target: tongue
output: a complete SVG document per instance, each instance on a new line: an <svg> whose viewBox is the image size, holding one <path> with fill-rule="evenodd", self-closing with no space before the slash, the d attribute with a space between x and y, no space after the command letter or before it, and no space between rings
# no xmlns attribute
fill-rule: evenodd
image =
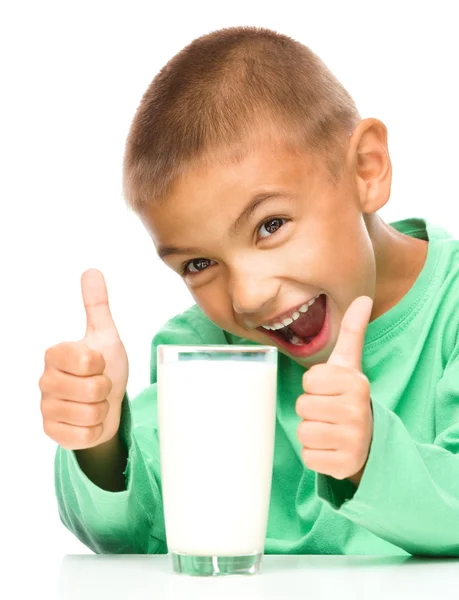
<svg viewBox="0 0 459 600"><path fill-rule="evenodd" d="M307 313L301 313L299 318L290 325L289 328L296 336L304 338L314 336L319 332L323 325L325 318L325 296L321 295L308 309Z"/></svg>

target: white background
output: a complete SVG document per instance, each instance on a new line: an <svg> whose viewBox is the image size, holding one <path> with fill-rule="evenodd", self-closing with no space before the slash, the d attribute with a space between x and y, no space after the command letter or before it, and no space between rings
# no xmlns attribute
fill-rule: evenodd
<svg viewBox="0 0 459 600"><path fill-rule="evenodd" d="M131 398L149 384L150 345L153 334L170 317L193 303L182 281L158 261L151 240L137 217L127 212L121 193L121 168L125 138L141 96L158 70L179 50L197 36L222 27L238 25L262 25L294 37L317 53L351 93L363 118L377 117L387 125L393 170L392 197L380 214L388 221L414 216L425 217L459 235L457 173L458 166L459 47L455 2L332 2L328 1L276 2L150 2L47 1L3 2L0 9L0 153L1 349L2 405L1 454L2 548L9 552L51 556L91 552L60 524L53 489L53 464L55 445L42 431L38 382L43 370L45 349L61 341L81 339L86 328L79 278L85 269L96 266L105 274L112 313L130 358L129 394Z"/></svg>

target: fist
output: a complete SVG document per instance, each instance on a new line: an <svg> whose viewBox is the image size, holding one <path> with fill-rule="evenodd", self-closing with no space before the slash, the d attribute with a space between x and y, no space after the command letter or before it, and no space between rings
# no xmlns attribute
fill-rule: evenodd
<svg viewBox="0 0 459 600"><path fill-rule="evenodd" d="M337 343L331 355L326 363L315 365L304 374L302 383L304 392L298 399L296 405L296 412L302 419L296 434L302 446L302 458L307 467L319 473L328 475L340 480L347 478L358 486L368 457L372 438L373 424L370 395L370 383L361 370L361 358L366 328L370 317L373 303L369 297L363 296L358 298L351 304L343 318Z"/></svg>
<svg viewBox="0 0 459 600"><path fill-rule="evenodd" d="M85 336L82 340L71 342L63 342L49 348L45 351L45 369L38 383L41 393L41 402L40 406L43 419L43 429L47 435L65 449L78 450L94 447L112 439L118 433L121 411L121 404L126 390L128 375L128 361L126 352L110 313L107 291L104 278L101 272L93 269L84 272L81 279L82 293L85 308L87 324Z"/></svg>

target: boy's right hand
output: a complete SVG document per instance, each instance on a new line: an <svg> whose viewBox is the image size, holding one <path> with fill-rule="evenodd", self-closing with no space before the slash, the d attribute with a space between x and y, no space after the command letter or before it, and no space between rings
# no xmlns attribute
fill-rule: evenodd
<svg viewBox="0 0 459 600"><path fill-rule="evenodd" d="M107 290L103 274L95 269L89 269L82 274L81 281L82 294L87 318L87 326L84 338L80 341L60 343L47 349L45 353L45 370L39 381L39 387L41 391L41 408L44 432L65 449L76 450L92 448L110 440L117 434L119 428L122 402L126 390L129 372L128 360L126 352L115 325L109 307Z"/></svg>

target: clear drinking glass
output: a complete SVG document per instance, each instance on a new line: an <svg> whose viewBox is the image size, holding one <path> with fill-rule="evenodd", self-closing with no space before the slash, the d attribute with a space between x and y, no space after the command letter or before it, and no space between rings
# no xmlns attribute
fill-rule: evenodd
<svg viewBox="0 0 459 600"><path fill-rule="evenodd" d="M273 462L277 387L277 349L269 346L236 346L232 345L196 346L160 345L157 352L158 366L158 409L161 475L167 543L174 572L192 575L256 574L260 572L267 526Z"/></svg>

